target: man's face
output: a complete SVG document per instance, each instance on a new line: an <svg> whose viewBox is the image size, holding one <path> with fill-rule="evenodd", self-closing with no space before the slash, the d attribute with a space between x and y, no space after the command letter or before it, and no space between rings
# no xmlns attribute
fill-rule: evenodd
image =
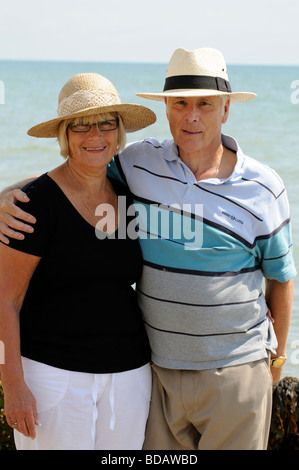
<svg viewBox="0 0 299 470"><path fill-rule="evenodd" d="M230 101L225 97L219 96L211 96L209 97L196 97L178 98L172 97L166 99L166 111L169 122L171 132L175 142L180 150L180 155L183 160L185 156L191 156L201 151L211 153L216 150L221 142L221 125L227 121Z"/></svg>

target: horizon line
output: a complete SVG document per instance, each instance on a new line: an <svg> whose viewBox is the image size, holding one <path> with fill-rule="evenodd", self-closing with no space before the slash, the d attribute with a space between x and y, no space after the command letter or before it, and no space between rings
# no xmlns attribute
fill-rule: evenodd
<svg viewBox="0 0 299 470"><path fill-rule="evenodd" d="M168 62L158 61L155 62L151 61L117 60L98 60L94 59L88 60L64 59L53 59L21 58L0 58L0 62L36 62L59 63L87 63L112 64L151 65L168 65ZM245 62L227 62L227 66L269 66L292 67L299 67L299 63L263 63L255 62L257 63Z"/></svg>

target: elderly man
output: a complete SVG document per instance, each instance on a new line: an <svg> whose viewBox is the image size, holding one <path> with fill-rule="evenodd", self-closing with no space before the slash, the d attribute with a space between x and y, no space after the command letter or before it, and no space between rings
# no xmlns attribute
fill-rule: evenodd
<svg viewBox="0 0 299 470"><path fill-rule="evenodd" d="M153 395L144 448L153 450L202 449L266 449L271 415L272 383L269 361L274 381L279 379L286 356L286 345L291 315L293 288L292 279L296 273L291 253L290 213L285 189L280 178L273 170L245 155L233 138L223 135L221 130L228 117L230 103L244 101L256 97L253 93L231 91L224 59L219 51L207 48L190 51L176 49L169 63L164 91L160 93L139 93L144 98L164 101L173 140L160 143L152 138L128 146L110 165L110 173L129 186L140 214L145 210L149 216L138 219L140 239L144 260L143 274L137 286L140 305L152 348L153 376ZM193 228L194 241L178 230L190 222ZM169 227L152 215L169 215ZM9 203L2 204L10 214L17 215ZM6 199L21 198L21 193L16 191ZM15 230L24 227L14 220L11 225ZM2 233L12 234L3 222ZM275 323L267 315L268 305ZM9 221L2 210L0 219Z"/></svg>

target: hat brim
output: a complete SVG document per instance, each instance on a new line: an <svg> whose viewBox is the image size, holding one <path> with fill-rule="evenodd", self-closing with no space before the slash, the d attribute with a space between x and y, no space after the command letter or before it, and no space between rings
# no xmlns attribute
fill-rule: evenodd
<svg viewBox="0 0 299 470"><path fill-rule="evenodd" d="M202 89L176 89L174 90L170 90L160 93L137 93L136 95L143 98L158 101L163 101L167 97L192 97L215 96L221 96L225 95L229 97L231 102L242 102L251 100L257 96L255 93L247 92L224 92L216 90Z"/></svg>
<svg viewBox="0 0 299 470"><path fill-rule="evenodd" d="M109 106L95 107L88 108L81 111L57 118L44 122L33 127L28 130L27 134L36 137L57 137L59 125L63 120L76 118L82 116L94 115L104 113L116 112L121 116L125 130L128 133L134 132L142 129L156 122L156 114L151 110L141 105L135 104L128 104L124 103Z"/></svg>

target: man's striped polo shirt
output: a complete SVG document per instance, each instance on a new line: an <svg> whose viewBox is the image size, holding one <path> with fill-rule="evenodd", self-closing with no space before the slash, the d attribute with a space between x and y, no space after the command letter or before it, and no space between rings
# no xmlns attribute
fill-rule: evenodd
<svg viewBox="0 0 299 470"><path fill-rule="evenodd" d="M162 367L195 370L223 367L258 360L267 356L266 349L274 352L277 344L272 325L267 315L267 308L263 291L263 278L286 282L296 275L292 254L289 206L285 188L282 181L274 170L243 154L235 139L222 135L223 145L236 153L237 163L231 176L225 180L213 179L197 181L188 167L179 157L177 147L173 141L158 142L154 139L149 139L129 145L109 166L108 174L121 180L128 185L136 205L140 239L144 260L143 274L137 285L139 302L152 348L152 361Z"/></svg>

